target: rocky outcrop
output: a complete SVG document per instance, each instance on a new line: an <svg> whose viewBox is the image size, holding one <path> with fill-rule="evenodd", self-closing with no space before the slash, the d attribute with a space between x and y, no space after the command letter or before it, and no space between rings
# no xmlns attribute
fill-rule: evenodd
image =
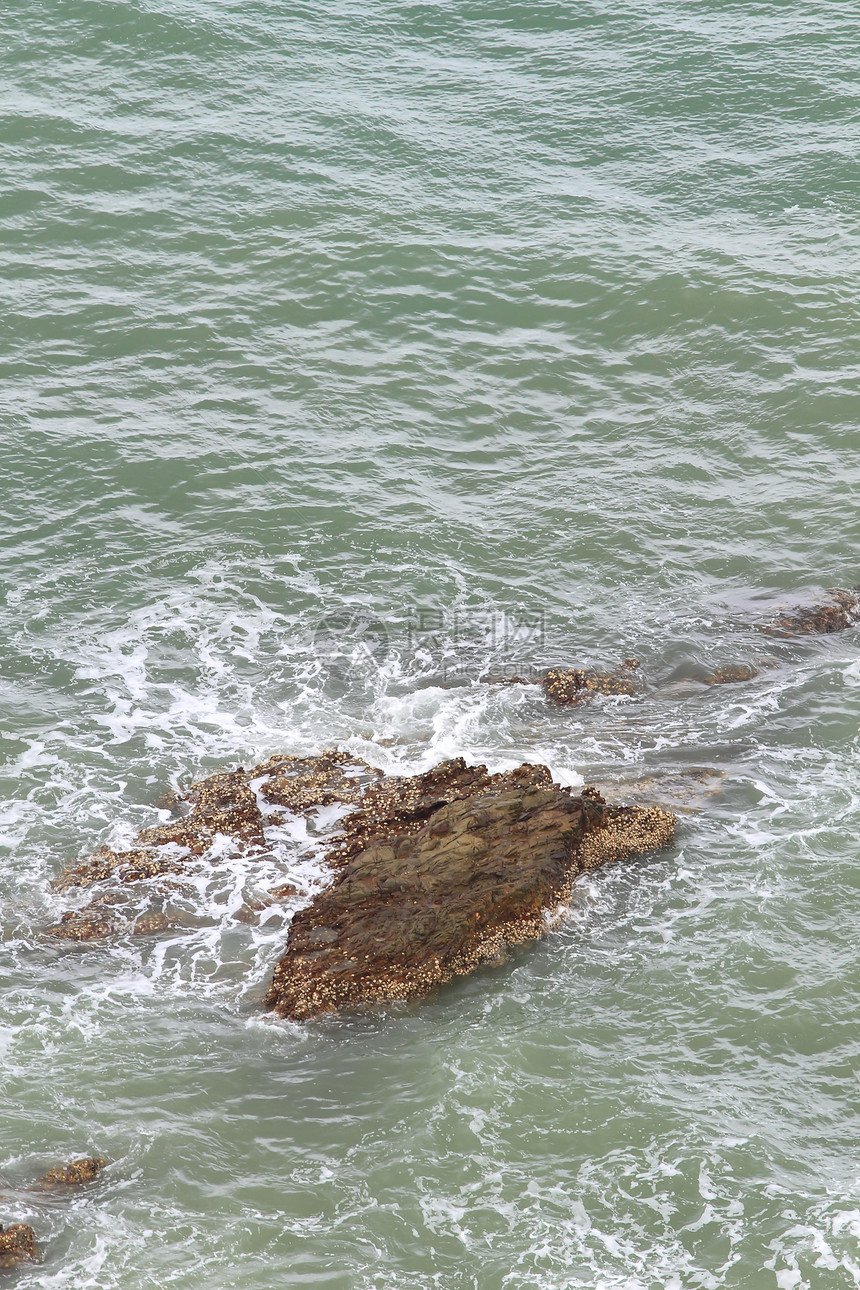
<svg viewBox="0 0 860 1290"><path fill-rule="evenodd" d="M34 1191L61 1191L86 1185L94 1181L104 1168L105 1162L104 1158L88 1157L71 1161L65 1165L48 1170L33 1186Z"/></svg>
<svg viewBox="0 0 860 1290"><path fill-rule="evenodd" d="M827 592L827 600L815 605L784 611L761 625L759 630L775 636L792 636L816 634L829 634L841 631L860 623L860 598L855 590L835 588Z"/></svg>
<svg viewBox="0 0 860 1290"><path fill-rule="evenodd" d="M548 699L559 705L566 706L580 703L594 694L635 696L641 689L641 679L638 672L639 662L635 659L626 659L613 671L594 670L575 668L551 668L544 674L541 684Z"/></svg>
<svg viewBox="0 0 860 1290"><path fill-rule="evenodd" d="M265 1001L268 1009L297 1021L356 1005L422 997L435 987L497 956L505 946L536 938L547 928L546 914L565 900L577 875L611 861L644 853L666 843L673 837L674 817L660 808L609 807L597 793L585 791L579 798L554 785L546 766L524 766L497 776L456 759L420 776L385 780L365 793L360 808L344 822L344 833L329 855L339 871L334 883L293 918L284 955L276 967Z"/></svg>
<svg viewBox="0 0 860 1290"><path fill-rule="evenodd" d="M26 1224L14 1224L4 1229L0 1224L0 1271L13 1270L29 1263L39 1263L41 1259L33 1228Z"/></svg>
<svg viewBox="0 0 860 1290"><path fill-rule="evenodd" d="M316 759L276 757L259 766L210 777L175 796L170 806L180 819L141 832L131 852L102 852L70 869L56 884L62 890L98 883L99 891L85 907L67 911L46 934L60 939L84 942L119 934L153 934L176 926L174 919L151 903L141 910L141 900L160 901L168 884L141 881L195 862L215 860L224 848L206 851L220 835L240 849L265 852L265 826L285 809L307 811L337 802L355 808L342 819L325 857L335 873L333 884L292 918L285 954L275 969L265 1004L277 1013L296 1019L383 999L415 997L497 955L505 946L538 937L546 927L546 914L565 900L576 875L610 861L647 852L672 838L675 817L658 807L609 806L597 792L585 790L579 798L554 784L546 766L526 765L494 775L459 758L416 776L388 777L345 754L329 752ZM289 883L250 897L233 917L251 923L275 904L292 902L301 893Z"/></svg>

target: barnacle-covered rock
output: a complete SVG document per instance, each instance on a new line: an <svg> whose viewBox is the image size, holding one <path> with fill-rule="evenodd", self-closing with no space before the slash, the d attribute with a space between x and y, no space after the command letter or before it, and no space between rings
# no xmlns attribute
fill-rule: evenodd
<svg viewBox="0 0 860 1290"><path fill-rule="evenodd" d="M265 825L278 817L263 817L252 783L258 786L263 802L301 812L336 803L348 805L358 803L367 785L381 778L383 773L347 753L331 749L314 758L276 756L248 771L241 767L234 771L219 773L191 785L188 789L161 796L161 809L170 809L178 818L140 831L132 848L123 852L104 847L64 871L52 885L60 891L106 882L133 883L171 873L179 873L192 862L206 856L219 836L228 837L238 850L248 852L266 850Z"/></svg>
<svg viewBox="0 0 860 1290"><path fill-rule="evenodd" d="M240 767L237 771L216 774L192 785L182 797L191 807L188 814L179 820L142 831L137 840L145 846L162 846L173 843L186 850L193 856L200 856L211 846L217 834L228 836L244 848L265 846L262 817L255 794L248 785L248 776Z"/></svg>
<svg viewBox="0 0 860 1290"><path fill-rule="evenodd" d="M855 590L835 588L826 593L828 599L816 605L787 610L760 625L760 630L775 636L789 636L835 633L860 623L860 597Z"/></svg>
<svg viewBox="0 0 860 1290"><path fill-rule="evenodd" d="M104 940L124 935L146 936L158 934L183 925L183 920L160 909L147 909L135 916L134 912L118 907L117 893L107 891L103 896L76 910L68 911L62 915L58 922L46 928L43 934L59 940L67 940L81 943Z"/></svg>
<svg viewBox="0 0 860 1290"><path fill-rule="evenodd" d="M248 777L241 768L236 771L214 775L191 786L184 794L174 796L174 807L184 807L188 812L180 819L146 829L139 833L132 849L118 852L105 847L63 872L53 884L56 890L66 890L112 879L124 883L136 882L169 873L181 872L188 863L201 857L211 848L218 835L228 836L240 850L264 849L266 845L262 817L255 794L248 785Z"/></svg>
<svg viewBox="0 0 860 1290"><path fill-rule="evenodd" d="M609 671L574 668L551 668L543 675L542 684L546 696L554 703L565 706L579 703L594 694L635 696L641 689L641 681L638 674L639 664L638 659L625 659L616 670Z"/></svg>
<svg viewBox="0 0 860 1290"><path fill-rule="evenodd" d="M155 844L148 847L137 847L128 851L118 852L102 847L86 859L63 872L52 884L55 890L62 891L89 886L112 879L126 884L171 873L180 873L193 856L188 850L183 851L178 848L168 851L162 850Z"/></svg>
<svg viewBox="0 0 860 1290"><path fill-rule="evenodd" d="M0 1224L0 1270L11 1270L28 1263L39 1263L41 1259L33 1228L26 1224L13 1224L4 1229Z"/></svg>
<svg viewBox="0 0 860 1290"><path fill-rule="evenodd" d="M123 920L117 917L114 908L104 902L94 902L84 908L65 912L58 922L45 929L44 935L57 939L83 943L112 937L122 928Z"/></svg>
<svg viewBox="0 0 860 1290"><path fill-rule="evenodd" d="M367 792L360 809L347 819L344 837L331 853L340 870L334 883L293 918L284 955L275 969L265 1005L283 1017L299 1020L361 1004L422 997L436 986L497 957L506 946L538 937L546 928L545 912L565 900L578 873L664 845L674 834L674 816L660 808L608 807L597 792L585 790L579 798L554 785L546 766L526 766L496 776L456 759L419 776L385 781Z"/></svg>
<svg viewBox="0 0 860 1290"><path fill-rule="evenodd" d="M317 757L274 757L252 769L249 777L254 780L262 779L260 794L267 803L286 807L298 813L317 807L338 804L350 805L358 801L366 785L381 776L381 772L347 753L337 750L329 750Z"/></svg>
<svg viewBox="0 0 860 1290"><path fill-rule="evenodd" d="M346 817L342 824L342 832L327 853L328 863L342 866L360 852L384 830L404 835L420 831L431 815L446 803L479 794L494 785L498 787L514 787L532 784L552 785L552 776L545 766L527 765L491 777L484 766L468 766L462 757L438 764L435 768L415 776L385 778L365 791L359 810Z"/></svg>
<svg viewBox="0 0 860 1290"><path fill-rule="evenodd" d="M34 1191L60 1191L89 1184L102 1172L106 1162L102 1157L87 1157L74 1160L65 1165L48 1170L33 1186Z"/></svg>
<svg viewBox="0 0 860 1290"><path fill-rule="evenodd" d="M728 664L719 666L702 678L703 684L712 685L737 684L753 679L759 675L759 667L749 664Z"/></svg>

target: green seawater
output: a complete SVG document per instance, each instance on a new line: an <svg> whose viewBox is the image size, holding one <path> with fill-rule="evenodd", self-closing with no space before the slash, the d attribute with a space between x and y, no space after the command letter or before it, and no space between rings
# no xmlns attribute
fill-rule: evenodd
<svg viewBox="0 0 860 1290"><path fill-rule="evenodd" d="M46 1261L11 1277L16 1287L209 1290L835 1290L860 1285L860 840L860 635L772 639L754 628L777 607L859 582L860 376L857 5L833 0L507 0L241 0L6 0L0 11L0 759L1 763L0 1222L32 1222ZM228 856L177 894L186 922L168 935L81 946L42 937L67 904L49 885L65 864L155 822L158 794L213 770L337 744L399 774L460 754L496 769L539 760L568 785L715 771L680 818L674 847L594 875L576 890L567 919L542 941L416 1005L300 1027L262 1017L258 1003L287 931L278 915L255 928L232 917L242 900L287 874L312 892L324 879L299 820L263 864ZM607 665L635 654L647 683L643 696L551 710L534 687L492 686L479 678L560 664ZM25 1185L46 1167L94 1151L111 1161L101 1183L68 1199L32 1195ZM748 684L703 686L708 670L766 659L773 664Z"/></svg>

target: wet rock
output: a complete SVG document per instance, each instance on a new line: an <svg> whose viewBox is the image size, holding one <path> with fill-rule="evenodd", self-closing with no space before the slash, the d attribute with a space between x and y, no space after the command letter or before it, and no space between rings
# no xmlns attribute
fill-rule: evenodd
<svg viewBox="0 0 860 1290"><path fill-rule="evenodd" d="M346 817L342 824L342 832L327 853L329 864L343 865L360 852L384 830L405 835L420 831L428 819L445 804L482 793L492 786L509 787L552 784L551 774L545 766L526 765L500 775L490 776L484 766L468 766L462 757L441 763L428 772L410 777L388 777L367 789L362 798L361 809Z"/></svg>
<svg viewBox="0 0 860 1290"><path fill-rule="evenodd" d="M141 914L134 922L131 928L132 934L136 936L146 936L159 934L177 927L177 921L171 918L163 911L154 910Z"/></svg>
<svg viewBox="0 0 860 1290"><path fill-rule="evenodd" d="M63 872L52 885L61 891L108 881L130 883L182 871L187 865L206 855L219 835L228 837L240 851L250 852L266 850L265 823L251 782L260 781L260 793L265 801L300 813L336 803L351 805L359 801L367 784L381 778L383 773L347 753L330 750L314 758L276 756L246 772L243 768L211 776L170 797L174 809L185 811L181 818L140 831L133 848L122 852L103 847Z"/></svg>
<svg viewBox="0 0 860 1290"><path fill-rule="evenodd" d="M122 921L113 916L112 908L100 902L95 902L81 909L64 913L58 922L45 929L44 935L57 939L83 943L110 938L118 933L122 926Z"/></svg>
<svg viewBox="0 0 860 1290"><path fill-rule="evenodd" d="M65 1165L47 1171L34 1185L33 1190L42 1191L54 1191L77 1187L91 1183L101 1173L106 1163L103 1158L89 1157L75 1160Z"/></svg>
<svg viewBox="0 0 860 1290"><path fill-rule="evenodd" d="M195 925L187 920L159 909L151 909L135 915L135 911L122 909L122 905L132 903L127 893L108 891L84 907L64 913L59 921L45 929L43 934L59 940L65 940L82 943L105 940L128 934L139 936L153 935L186 925Z"/></svg>
<svg viewBox="0 0 860 1290"><path fill-rule="evenodd" d="M361 807L344 821L344 836L332 851L339 876L291 924L285 953L275 969L265 1005L283 1017L299 1020L361 1004L423 997L436 986L499 956L506 946L538 937L547 928L544 913L566 899L576 875L611 861L644 853L671 840L675 817L660 808L609 807L594 790L575 798L553 784L547 767L525 766L496 776L456 759L424 774L400 780L386 780L366 792Z"/></svg>
<svg viewBox="0 0 860 1290"><path fill-rule="evenodd" d="M275 905L288 902L300 894L299 889L291 883L285 883L263 895L251 896L236 910L234 917L237 921L250 925L258 925L260 921L260 915L266 910Z"/></svg>
<svg viewBox="0 0 860 1290"><path fill-rule="evenodd" d="M759 668L750 664L730 664L718 667L702 678L704 684L711 685L736 684L750 680L759 675Z"/></svg>
<svg viewBox="0 0 860 1290"><path fill-rule="evenodd" d="M297 813L304 812L316 807L338 804L353 804L359 800L366 784L380 777L382 772L344 752L330 750L314 758L274 757L254 768L250 774L251 780L265 777L260 790L265 801L273 805L284 806ZM346 766L354 770L352 775L346 773Z"/></svg>
<svg viewBox="0 0 860 1290"><path fill-rule="evenodd" d="M241 768L236 771L212 776L191 786L181 799L188 807L188 814L179 820L144 830L137 836L135 848L120 853L104 847L60 875L53 885L56 890L66 890L112 879L127 883L182 871L188 863L203 856L219 835L228 836L240 850L264 849L266 845L262 817L254 792L249 787L245 773Z"/></svg>
<svg viewBox="0 0 860 1290"><path fill-rule="evenodd" d="M558 668L549 669L543 676L542 683L545 694L554 703L565 706L579 703L595 694L614 695L635 695L641 690L641 680L638 674L639 662L635 659L626 659L613 671L592 670L573 668L564 669Z"/></svg>
<svg viewBox="0 0 860 1290"><path fill-rule="evenodd" d="M693 811L701 808L706 802L720 791L726 772L713 768L688 768L677 771L658 771L653 774L614 782L603 782L596 786L601 794L610 802L628 804L671 805L674 810Z"/></svg>
<svg viewBox="0 0 860 1290"><path fill-rule="evenodd" d="M193 856L200 856L211 847L217 833L233 838L241 848L264 847L263 820L254 792L249 788L245 771L240 767L237 771L217 774L192 785L184 795L184 800L192 805L189 814L180 820L141 831L137 840L148 847L174 844L185 849Z"/></svg>
<svg viewBox="0 0 860 1290"><path fill-rule="evenodd" d="M835 588L827 592L828 600L813 606L787 610L760 626L761 631L777 636L791 636L815 634L828 634L841 631L860 623L860 598L855 590Z"/></svg>
<svg viewBox="0 0 860 1290"><path fill-rule="evenodd" d="M26 1224L14 1224L4 1229L0 1224L0 1270L11 1270L28 1263L39 1263L41 1259L33 1228Z"/></svg>

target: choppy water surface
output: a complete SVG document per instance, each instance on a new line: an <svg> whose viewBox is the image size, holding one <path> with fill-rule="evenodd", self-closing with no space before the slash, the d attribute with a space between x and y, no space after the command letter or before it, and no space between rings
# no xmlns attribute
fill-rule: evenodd
<svg viewBox="0 0 860 1290"><path fill-rule="evenodd" d="M26 1287L326 1287L332 1290L670 1290L838 1288L860 1284L857 997L860 653L857 634L773 642L749 625L775 602L857 580L858 395L857 6L825 2L524 3L234 0L9 0L0 14L0 120L3 140L2 565L3 1124L1 1221L33 1221L47 1258L16 1281ZM60 906L48 883L69 860L155 821L153 802L167 786L281 750L312 752L336 742L391 770L416 770L456 753L497 767L546 760L566 784L711 768L721 773L666 853L597 875L578 890L568 921L542 943L416 1007L301 1028L260 1018L257 1001L286 932L277 916L254 930L231 916L254 886L287 871L310 888L322 879L297 824L280 839L267 871L233 860L183 895L190 926L160 938L69 948L39 937ZM558 663L604 663L639 656L649 692L571 712L548 710L534 688L490 688L479 676ZM23 1190L45 1166L92 1150L112 1160L102 1185L62 1203ZM777 664L745 686L703 688L703 670L769 655Z"/></svg>

